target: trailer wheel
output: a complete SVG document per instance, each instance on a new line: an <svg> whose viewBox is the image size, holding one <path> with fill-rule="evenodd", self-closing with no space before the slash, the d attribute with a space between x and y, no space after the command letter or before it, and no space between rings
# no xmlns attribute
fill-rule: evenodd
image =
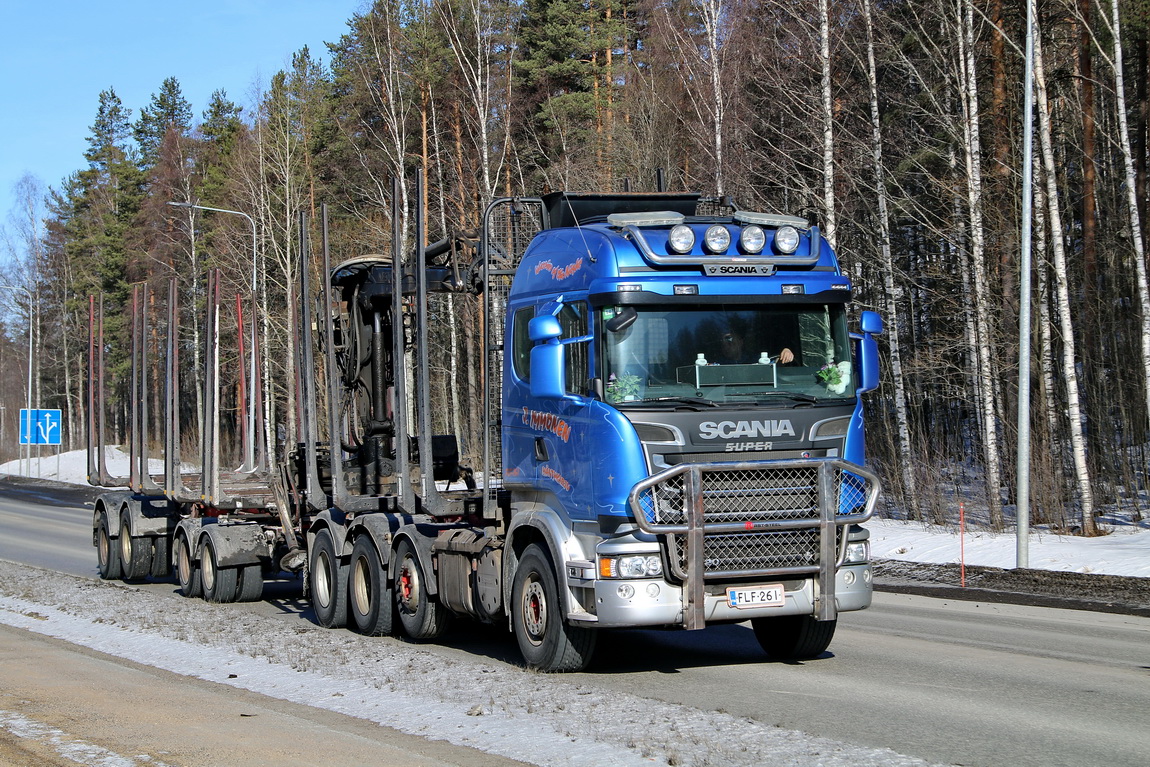
<svg viewBox="0 0 1150 767"><path fill-rule="evenodd" d="M248 602L261 601L264 585L262 566L257 563L242 566L238 568L237 602Z"/></svg>
<svg viewBox="0 0 1150 767"><path fill-rule="evenodd" d="M175 540L176 550L176 567L181 593L186 597L192 598L202 596L202 581L200 568L193 558L193 554L188 537L184 534L178 534Z"/></svg>
<svg viewBox="0 0 1150 767"><path fill-rule="evenodd" d="M336 628L345 627L347 620L347 606L346 602L347 582L347 568L342 566L336 552L333 538L329 530L325 528L316 533L309 571L311 599L318 623L327 628Z"/></svg>
<svg viewBox="0 0 1150 767"><path fill-rule="evenodd" d="M216 546L211 537L207 535L204 539L204 547L201 559L201 574L204 598L209 602L220 603L229 603L236 601L238 575L236 567L219 567Z"/></svg>
<svg viewBox="0 0 1150 767"><path fill-rule="evenodd" d="M435 639L445 631L449 615L447 609L440 603L431 599L426 587L425 574L411 542L405 539L397 546L393 586L399 620L407 636L416 640Z"/></svg>
<svg viewBox="0 0 1150 767"><path fill-rule="evenodd" d="M119 547L114 539L110 537L106 511L101 511L96 533L96 544L98 560L98 571L101 579L108 580L113 580L121 578L122 572Z"/></svg>
<svg viewBox="0 0 1150 767"><path fill-rule="evenodd" d="M152 542L146 537L134 537L130 535L130 511L125 507L120 514L120 534L119 539L120 559L124 580L139 580L144 578L150 573L152 566Z"/></svg>
<svg viewBox="0 0 1150 767"><path fill-rule="evenodd" d="M356 541L352 552L349 573L349 611L357 631L367 636L384 636L393 634L393 620L396 607L392 587L382 565L379 553L368 535L361 535Z"/></svg>
<svg viewBox="0 0 1150 767"><path fill-rule="evenodd" d="M524 550L513 580L511 609L513 629L519 647L528 667L547 672L571 672L583 670L590 663L598 636L593 630L568 624L564 621L556 577L549 557L539 545L533 543Z"/></svg>
<svg viewBox="0 0 1150 767"><path fill-rule="evenodd" d="M825 652L834 636L837 621L818 621L811 615L793 615L767 618L756 618L751 621L756 638L764 651L772 658L782 660L798 660L815 658Z"/></svg>
<svg viewBox="0 0 1150 767"><path fill-rule="evenodd" d="M170 555L171 539L166 533L154 537L152 540L153 548L151 564L151 576L158 579L168 578L171 573L171 566Z"/></svg>

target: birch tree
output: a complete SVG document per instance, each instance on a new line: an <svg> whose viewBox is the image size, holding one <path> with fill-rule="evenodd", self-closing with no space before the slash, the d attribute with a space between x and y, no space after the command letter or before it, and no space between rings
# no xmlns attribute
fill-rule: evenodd
<svg viewBox="0 0 1150 767"><path fill-rule="evenodd" d="M1034 71L1041 155L1042 155L1050 231L1050 244L1053 256L1054 284L1062 352L1062 373L1066 395L1066 406L1072 459L1082 513L1082 528L1085 535L1094 535L1096 531L1094 520L1094 498L1087 458L1082 413L1080 403L1075 349L1076 345L1072 320L1068 280L1068 265L1062 235L1063 229L1056 178L1056 172L1050 115L1040 35L1035 35L1034 51Z"/></svg>

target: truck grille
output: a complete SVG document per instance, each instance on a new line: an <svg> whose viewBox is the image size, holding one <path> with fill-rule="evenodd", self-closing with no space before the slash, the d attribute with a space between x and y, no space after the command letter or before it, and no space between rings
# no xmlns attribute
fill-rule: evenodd
<svg viewBox="0 0 1150 767"><path fill-rule="evenodd" d="M868 519L877 498L877 480L864 469L837 459L807 459L728 464L681 464L644 481L632 491L631 506L641 529L666 536L670 568L676 577L685 581L691 568L691 539L697 540L703 551L696 555L705 580L818 573L825 557L839 564L845 550L844 526Z"/></svg>

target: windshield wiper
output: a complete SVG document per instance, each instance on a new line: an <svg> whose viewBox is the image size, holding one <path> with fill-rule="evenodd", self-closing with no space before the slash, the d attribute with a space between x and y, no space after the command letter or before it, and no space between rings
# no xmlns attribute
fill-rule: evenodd
<svg viewBox="0 0 1150 767"><path fill-rule="evenodd" d="M660 402L673 402L696 405L706 407L719 407L718 404L708 399L691 396L665 396L661 397L647 398L617 404L638 404Z"/></svg>

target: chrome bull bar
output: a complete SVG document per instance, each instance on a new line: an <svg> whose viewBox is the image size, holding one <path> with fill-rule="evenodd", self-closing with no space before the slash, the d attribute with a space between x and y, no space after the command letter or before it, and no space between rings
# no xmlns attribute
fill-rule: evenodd
<svg viewBox="0 0 1150 767"><path fill-rule="evenodd" d="M842 532L848 526L870 519L879 495L880 481L870 470L838 458L716 463L688 463L674 466L636 484L629 495L629 508L641 530L664 537L670 572L683 581L685 593L683 625L687 630L705 627L705 581L817 575L816 618L821 621L836 619L835 575L845 556L847 539Z"/></svg>

